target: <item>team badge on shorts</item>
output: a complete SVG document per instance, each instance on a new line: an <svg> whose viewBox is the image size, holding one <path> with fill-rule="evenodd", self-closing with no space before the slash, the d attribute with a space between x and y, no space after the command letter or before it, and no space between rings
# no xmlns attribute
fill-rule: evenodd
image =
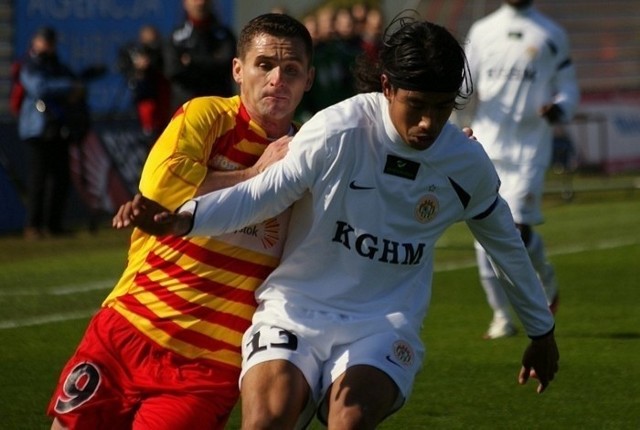
<svg viewBox="0 0 640 430"><path fill-rule="evenodd" d="M421 223L426 223L432 220L436 216L439 209L439 202L436 196L432 194L427 194L426 196L422 197L416 207L415 212L416 219Z"/></svg>
<svg viewBox="0 0 640 430"><path fill-rule="evenodd" d="M394 358L397 363L408 367L412 365L414 359L414 355L412 347L406 342L402 340L397 340L399 341L394 342L392 349Z"/></svg>

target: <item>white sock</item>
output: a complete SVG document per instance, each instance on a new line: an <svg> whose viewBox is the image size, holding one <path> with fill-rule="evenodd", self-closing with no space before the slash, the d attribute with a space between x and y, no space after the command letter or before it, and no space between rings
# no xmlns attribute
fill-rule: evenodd
<svg viewBox="0 0 640 430"><path fill-rule="evenodd" d="M476 257L479 270L481 284L486 293L487 301L494 314L494 319L500 318L504 319L511 320L510 311L510 303L505 292L490 263L486 253L483 248L478 245L476 247Z"/></svg>
<svg viewBox="0 0 640 430"><path fill-rule="evenodd" d="M557 285L555 277L555 271L553 267L546 257L544 246L541 236L537 233L532 231L530 241L527 247L527 250L533 265L544 288L548 303L550 304L557 294Z"/></svg>

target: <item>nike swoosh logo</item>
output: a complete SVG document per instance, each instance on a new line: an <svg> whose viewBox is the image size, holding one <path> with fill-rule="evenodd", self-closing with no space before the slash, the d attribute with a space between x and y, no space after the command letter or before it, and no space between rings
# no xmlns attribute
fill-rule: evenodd
<svg viewBox="0 0 640 430"><path fill-rule="evenodd" d="M351 181L349 185L349 188L355 190L367 190L374 189L374 187L369 187L357 185L355 180L353 181Z"/></svg>
<svg viewBox="0 0 640 430"><path fill-rule="evenodd" d="M401 368L403 368L403 366L393 360L392 359L389 354L388 356L387 354L386 359L386 360L395 365Z"/></svg>

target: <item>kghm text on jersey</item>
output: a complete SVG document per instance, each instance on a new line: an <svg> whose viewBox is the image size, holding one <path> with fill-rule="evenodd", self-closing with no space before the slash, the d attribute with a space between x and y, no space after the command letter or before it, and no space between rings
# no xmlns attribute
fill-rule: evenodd
<svg viewBox="0 0 640 430"><path fill-rule="evenodd" d="M357 234L352 226L345 222L341 221L337 221L335 234L332 241L342 244L346 248L354 251L359 255L365 258L391 264L410 265L415 265L420 264L425 246L425 243L404 243L384 238L380 238L369 233Z"/></svg>
<svg viewBox="0 0 640 430"><path fill-rule="evenodd" d="M525 68L509 67L511 68L503 67L495 67L487 70L487 77L494 79L512 80L521 81L535 81L537 75L537 71L530 67Z"/></svg>

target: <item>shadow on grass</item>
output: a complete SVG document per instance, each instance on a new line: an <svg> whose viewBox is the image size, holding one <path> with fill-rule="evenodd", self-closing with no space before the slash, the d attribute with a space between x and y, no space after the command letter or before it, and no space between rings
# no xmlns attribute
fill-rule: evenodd
<svg viewBox="0 0 640 430"><path fill-rule="evenodd" d="M563 337L584 338L595 338L606 339L629 340L640 340L640 332L619 332L617 333L603 333L581 334L569 334L563 333Z"/></svg>

